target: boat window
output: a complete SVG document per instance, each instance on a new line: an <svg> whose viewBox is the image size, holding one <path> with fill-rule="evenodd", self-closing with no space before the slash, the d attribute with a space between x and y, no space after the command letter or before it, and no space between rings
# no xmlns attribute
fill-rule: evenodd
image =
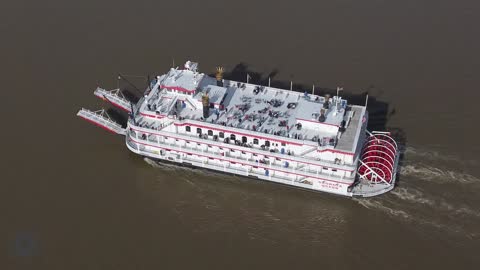
<svg viewBox="0 0 480 270"><path fill-rule="evenodd" d="M284 142L281 143L282 146L286 146L286 143Z"/></svg>
<svg viewBox="0 0 480 270"><path fill-rule="evenodd" d="M236 136L233 134L231 134L230 139L232 140L236 140Z"/></svg>
<svg viewBox="0 0 480 270"><path fill-rule="evenodd" d="M259 144L259 140L255 138L254 140L253 138L253 144L259 145L257 144Z"/></svg>
<svg viewBox="0 0 480 270"><path fill-rule="evenodd" d="M191 131L191 127L190 126L186 126L186 132L190 132Z"/></svg>
<svg viewBox="0 0 480 270"><path fill-rule="evenodd" d="M248 141L246 136L242 136L242 141L243 143L247 143L247 141Z"/></svg>
<svg viewBox="0 0 480 270"><path fill-rule="evenodd" d="M270 146L270 142L269 141L265 141L265 146L268 147Z"/></svg>
<svg viewBox="0 0 480 270"><path fill-rule="evenodd" d="M197 134L201 134L202 133L202 129L201 128L197 128Z"/></svg>
<svg viewBox="0 0 480 270"><path fill-rule="evenodd" d="M212 130L208 130L208 134L209 136L213 136L213 131Z"/></svg>
<svg viewBox="0 0 480 270"><path fill-rule="evenodd" d="M224 133L223 132L219 132L219 136L220 138L224 138Z"/></svg>

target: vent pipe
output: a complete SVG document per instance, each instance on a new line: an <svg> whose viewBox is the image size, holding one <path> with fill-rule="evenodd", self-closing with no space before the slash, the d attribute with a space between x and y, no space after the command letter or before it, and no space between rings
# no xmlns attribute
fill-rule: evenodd
<svg viewBox="0 0 480 270"><path fill-rule="evenodd" d="M209 112L210 108L209 97L207 93L204 93L202 97L203 113L203 118L206 119L209 117Z"/></svg>

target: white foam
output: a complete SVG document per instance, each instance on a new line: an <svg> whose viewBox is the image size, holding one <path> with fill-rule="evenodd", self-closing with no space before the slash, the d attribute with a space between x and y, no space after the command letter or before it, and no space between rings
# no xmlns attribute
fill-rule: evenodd
<svg viewBox="0 0 480 270"><path fill-rule="evenodd" d="M392 194L403 200L413 203L417 203L424 204L431 206L435 206L435 202L433 199L427 198L426 197L422 192L414 189L409 189L401 187L399 187L394 189L391 193Z"/></svg>
<svg viewBox="0 0 480 270"><path fill-rule="evenodd" d="M478 160L466 160L457 156L440 152L438 151L421 149L410 146L408 146L402 150L402 154L403 153L408 157L417 157L434 161L438 161L455 162L464 164L467 163L473 165L478 164Z"/></svg>
<svg viewBox="0 0 480 270"><path fill-rule="evenodd" d="M420 179L428 181L439 182L448 182L471 183L476 183L480 182L478 178L472 175L466 173L458 172L450 170L443 170L439 168L426 165L419 164L417 165L407 165L401 166L400 175L407 176L414 176Z"/></svg>
<svg viewBox="0 0 480 270"><path fill-rule="evenodd" d="M384 212L393 216L401 217L405 219L409 219L410 215L406 212L404 210L394 209L389 207L382 203L382 201L374 199L369 199L364 198L360 199L353 199L355 200L361 205L369 209L375 209Z"/></svg>

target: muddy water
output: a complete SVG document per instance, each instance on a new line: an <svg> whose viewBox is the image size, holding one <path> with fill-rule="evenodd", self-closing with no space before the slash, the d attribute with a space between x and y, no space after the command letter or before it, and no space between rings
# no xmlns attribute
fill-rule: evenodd
<svg viewBox="0 0 480 270"><path fill-rule="evenodd" d="M1 111L3 116L0 203L0 265L2 269L229 269L265 268L288 269L304 268L369 269L477 269L480 261L477 255L480 241L480 189L478 107L479 63L479 4L475 1L403 1L396 3L381 1L296 1L289 3L278 1L135 1L74 2L53 0L3 3L0 12L0 45ZM404 155L398 187L387 195L370 199L349 200L236 177L164 165L160 166L129 153L121 139L76 118L75 113L82 106L92 109L108 106L91 95L97 83L109 89L117 86L116 74L143 75L165 72L172 65L172 57L177 64L189 59L200 61L200 70L209 73L219 64L231 71L241 63L253 73L272 74L276 83L294 81L299 91L300 84L332 89L341 84L345 92L362 98L365 91L387 107L377 113L373 104L371 119L382 119L376 124L400 131L404 144ZM140 87L145 85L143 79L131 77L131 81Z"/></svg>

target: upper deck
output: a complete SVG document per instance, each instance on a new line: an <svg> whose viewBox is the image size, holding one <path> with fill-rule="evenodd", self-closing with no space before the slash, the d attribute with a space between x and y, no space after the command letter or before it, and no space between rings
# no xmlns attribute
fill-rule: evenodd
<svg viewBox="0 0 480 270"><path fill-rule="evenodd" d="M196 68L172 69L166 74L158 77L139 106L140 115L156 119L169 116L181 122L200 122L204 125L213 125L223 129L240 130L244 133L278 137L283 140L300 140L304 144L334 148L344 151L354 153L361 133L362 123L366 121L365 114L365 107L347 105L347 101L338 96L331 98L304 93L228 80L222 80L219 86L217 80L202 73L197 73ZM208 95L208 115L204 118L204 104L201 99Z"/></svg>

